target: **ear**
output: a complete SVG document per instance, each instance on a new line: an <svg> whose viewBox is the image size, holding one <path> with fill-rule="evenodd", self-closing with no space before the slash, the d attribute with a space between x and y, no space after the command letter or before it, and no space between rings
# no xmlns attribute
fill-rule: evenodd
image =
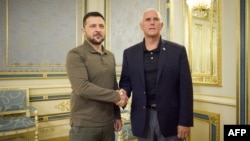
<svg viewBox="0 0 250 141"><path fill-rule="evenodd" d="M142 23L139 24L141 30L143 31Z"/></svg>
<svg viewBox="0 0 250 141"><path fill-rule="evenodd" d="M161 30L163 26L163 21L161 24Z"/></svg>
<svg viewBox="0 0 250 141"><path fill-rule="evenodd" d="M85 28L82 28L82 34L86 35L85 34Z"/></svg>

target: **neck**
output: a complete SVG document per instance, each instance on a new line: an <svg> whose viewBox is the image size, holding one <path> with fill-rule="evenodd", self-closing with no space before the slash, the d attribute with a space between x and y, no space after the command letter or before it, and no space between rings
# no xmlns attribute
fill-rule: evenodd
<svg viewBox="0 0 250 141"><path fill-rule="evenodd" d="M89 44L98 52L102 54L103 54L102 45L103 44L95 45L97 44L92 44L92 43L88 41Z"/></svg>
<svg viewBox="0 0 250 141"><path fill-rule="evenodd" d="M103 53L102 46L103 45L92 45L93 48L98 52L102 54Z"/></svg>
<svg viewBox="0 0 250 141"><path fill-rule="evenodd" d="M159 43L160 37L145 37L145 43L146 49L150 51L151 50L156 49Z"/></svg>

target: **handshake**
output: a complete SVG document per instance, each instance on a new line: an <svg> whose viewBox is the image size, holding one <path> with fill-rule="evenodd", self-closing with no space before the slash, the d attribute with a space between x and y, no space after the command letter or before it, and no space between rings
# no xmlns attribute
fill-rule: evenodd
<svg viewBox="0 0 250 141"><path fill-rule="evenodd" d="M120 107L125 107L127 103L128 99L126 92L124 89L119 89L121 90L116 90L120 95L120 100L117 102L115 104Z"/></svg>

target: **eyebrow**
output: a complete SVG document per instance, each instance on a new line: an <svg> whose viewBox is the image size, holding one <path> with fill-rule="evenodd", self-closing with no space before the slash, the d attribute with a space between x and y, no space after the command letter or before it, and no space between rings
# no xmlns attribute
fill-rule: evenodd
<svg viewBox="0 0 250 141"><path fill-rule="evenodd" d="M144 19L146 20L150 20L151 19L156 20L160 20L160 18L158 17L152 17L154 18L149 17Z"/></svg>

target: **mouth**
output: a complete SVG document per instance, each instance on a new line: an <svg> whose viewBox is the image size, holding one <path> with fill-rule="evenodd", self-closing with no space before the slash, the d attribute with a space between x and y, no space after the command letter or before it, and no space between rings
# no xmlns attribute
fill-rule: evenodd
<svg viewBox="0 0 250 141"><path fill-rule="evenodd" d="M157 28L149 28L149 30L155 30Z"/></svg>
<svg viewBox="0 0 250 141"><path fill-rule="evenodd" d="M97 34L95 35L94 36L94 37L99 38L103 37L102 36L101 34Z"/></svg>

